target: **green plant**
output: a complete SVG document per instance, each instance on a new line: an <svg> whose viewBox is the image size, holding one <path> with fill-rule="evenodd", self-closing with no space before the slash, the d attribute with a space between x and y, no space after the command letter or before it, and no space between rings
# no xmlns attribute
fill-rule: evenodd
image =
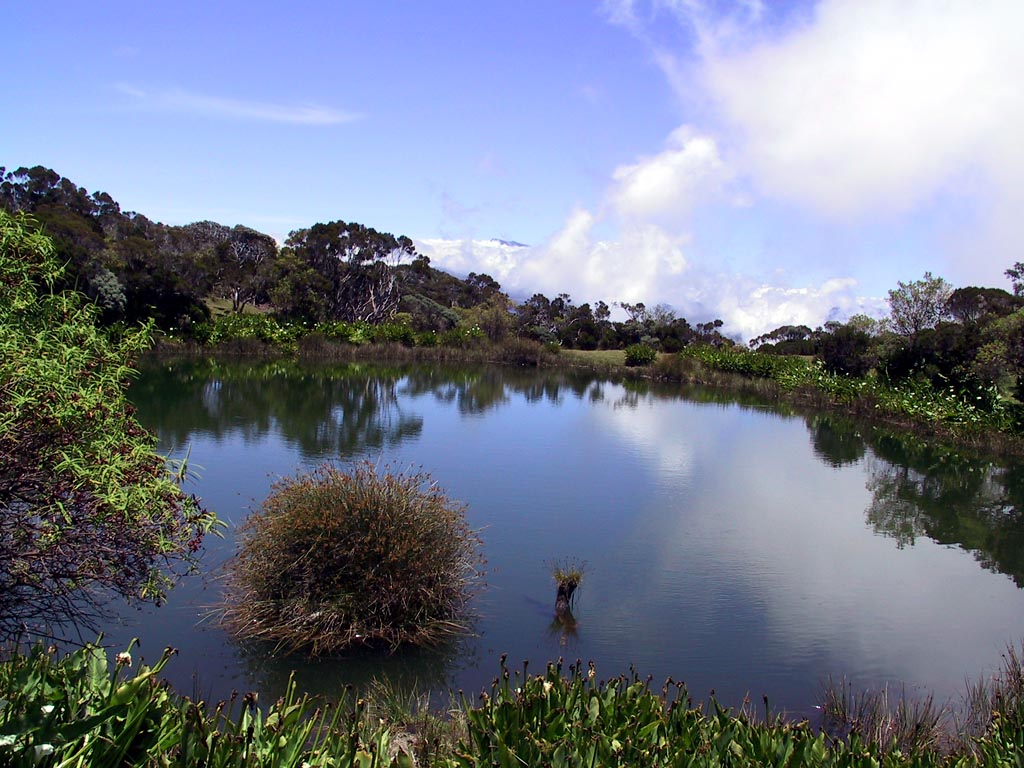
<svg viewBox="0 0 1024 768"><path fill-rule="evenodd" d="M281 699L262 708L255 693L236 696L211 708L176 694L158 677L175 652L168 648L153 666L139 665L133 675L131 653L118 653L112 671L105 651L92 643L60 659L53 648L34 647L26 654L16 653L0 665L0 764L26 768L40 766L87 766L91 768L141 766L190 768L194 766L296 768L304 765L409 768L413 763L408 751L393 743L390 728L369 718L365 699L350 700L343 690L335 707L318 708L310 697L298 694L292 681Z"/></svg>
<svg viewBox="0 0 1024 768"><path fill-rule="evenodd" d="M137 423L125 395L132 358L150 345L150 327L104 331L96 326L98 309L78 293L57 290L65 271L55 256L52 241L35 231L31 220L0 210L0 515L4 534L0 538L0 632L29 621L33 626L87 618L108 593L160 603L178 570L193 567L203 536L217 525L215 516L179 488L180 478L154 450L154 438Z"/></svg>
<svg viewBox="0 0 1024 768"><path fill-rule="evenodd" d="M287 651L302 650L318 656L354 645L430 644L466 629L464 610L478 574L478 537L467 525L462 505L452 502L425 473L395 473L364 463L347 472L330 465L277 483L259 511L253 514L239 532L240 548L229 568L230 595L224 620L238 638L267 640Z"/></svg>
<svg viewBox="0 0 1024 768"><path fill-rule="evenodd" d="M636 343L626 347L625 352L625 364L628 366L643 366L648 365L656 361L657 357L657 352L651 345L644 343Z"/></svg>

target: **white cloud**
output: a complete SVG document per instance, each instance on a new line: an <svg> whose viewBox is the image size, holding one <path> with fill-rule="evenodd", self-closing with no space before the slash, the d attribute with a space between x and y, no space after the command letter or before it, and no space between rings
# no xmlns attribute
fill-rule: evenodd
<svg viewBox="0 0 1024 768"><path fill-rule="evenodd" d="M1019 45L1019 30L1024 23L1024 6L1018 2L911 2L907 0L823 0L808 23L784 36L736 52L709 39L704 62L705 82L729 127L735 130L739 150L758 186L767 194L794 201L833 215L907 211L956 181L960 174L976 171L995 172L1006 162L1005 146L1021 133L1024 113L1017 83L1024 68L1024 47Z"/></svg>
<svg viewBox="0 0 1024 768"><path fill-rule="evenodd" d="M518 269L523 253L529 250L526 246L510 245L497 240L425 238L414 240L417 250L431 259L434 266L459 275L465 275L470 272L485 273L504 283L514 271Z"/></svg>
<svg viewBox="0 0 1024 768"><path fill-rule="evenodd" d="M361 119L361 115L315 104L291 105L210 96L177 88L151 92L126 83L116 85L116 89L134 99L136 107L148 110L189 114L262 122L310 125L330 125L351 122Z"/></svg>
<svg viewBox="0 0 1024 768"><path fill-rule="evenodd" d="M612 194L615 206L622 216L630 218L658 219L688 214L697 202L710 199L728 179L729 173L719 154L714 138L696 134L689 126L681 126L669 136L666 149L652 157L643 158L636 163L617 167L611 176L616 186Z"/></svg>
<svg viewBox="0 0 1024 768"><path fill-rule="evenodd" d="M670 134L662 151L612 171L605 203L597 213L579 205L568 214L562 228L543 243L532 247L510 247L497 241L429 239L416 242L437 267L463 274L473 271L490 273L513 295L526 296L538 291L550 296L566 291L577 301L666 303L694 323L721 317L728 333L747 339L784 324L820 325L826 319L842 319L859 312L882 314L882 303L858 298L856 281L849 278L825 279L821 284L796 287L767 284L743 275L724 273L715 265L694 263L687 253L692 241L691 222L694 209L709 202L743 199L742 193L730 194L731 171L720 156L715 140L684 127ZM597 235L610 229L612 236Z"/></svg>
<svg viewBox="0 0 1024 768"><path fill-rule="evenodd" d="M924 0L823 0L811 6L774 6L753 0L727 7L703 0L608 0L603 7L609 19L629 30L645 46L686 109L690 122L670 133L661 149L612 170L602 204L570 211L561 230L540 246L509 254L503 265L508 289L569 292L578 300L666 302L695 322L721 316L729 331L747 338L786 323L814 325L856 313L885 314L884 301L864 296L864 288L842 267L829 268L829 258L856 227L868 241L882 234L933 249L876 259L837 259L870 280L876 294L904 278L903 266L924 261L963 284L999 284L1002 270L1019 257L1019 212L1024 205L1024 101L1018 93L1024 54L1018 39L1024 24L1024 3L1014 0L928 2ZM796 241L805 251L778 255L789 267L779 275L801 275L800 264L814 262L804 279L766 279L732 272L714 261L714 238L701 237L702 215L713 208L733 226L781 226L779 215L805 222L814 234ZM666 31L665 13L679 22L676 36Z"/></svg>

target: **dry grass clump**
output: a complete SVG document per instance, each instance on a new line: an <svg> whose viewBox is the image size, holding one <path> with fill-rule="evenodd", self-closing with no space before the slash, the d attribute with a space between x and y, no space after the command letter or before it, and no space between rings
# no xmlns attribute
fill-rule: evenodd
<svg viewBox="0 0 1024 768"><path fill-rule="evenodd" d="M357 645L383 645L393 649L403 644L431 644L468 629L464 610L480 573L479 538L467 525L463 506L450 500L426 473L397 473L365 463L345 472L331 464L276 483L262 506L239 530L239 552L228 567L229 598L223 618L237 638L270 641L286 652L303 651L313 655L329 654Z"/></svg>

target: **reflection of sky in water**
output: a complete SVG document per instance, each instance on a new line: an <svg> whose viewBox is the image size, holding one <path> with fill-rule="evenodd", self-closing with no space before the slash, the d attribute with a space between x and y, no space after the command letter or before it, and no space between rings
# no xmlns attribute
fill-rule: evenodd
<svg viewBox="0 0 1024 768"><path fill-rule="evenodd" d="M529 404L521 393L488 383L489 395L434 396L429 388L412 397L399 385L397 409L423 427L372 451L372 458L400 467L423 467L452 497L468 503L470 524L481 529L488 560L488 585L476 603L480 637L469 642L468 659L434 657L302 667L302 679L328 688L381 671L474 689L491 681L503 651L514 661L531 658L534 670L559 655L595 660L603 677L629 671L684 679L698 698L714 687L728 703L767 692L775 703L806 710L824 676L848 674L859 687L890 680L934 689L940 698L961 693L964 682L996 664L1004 644L1024 636L1024 600L1009 578L981 569L971 554L922 539L902 550L866 525L868 458L836 469L816 456L804 420L759 411L632 394L609 383L578 396L562 386L558 399L540 398ZM273 478L312 462L272 417L262 433L240 424L214 437L191 435L191 462L201 475L196 491L233 526L242 521L253 501L264 497ZM216 602L216 586L203 590L193 579L151 620L160 624L158 645L178 645L187 664L201 658L199 690L261 684L286 678L289 665L240 657L216 627L194 630L196 605ZM554 588L547 564L572 556L589 562L577 602L578 635L564 639L550 629ZM215 565L231 551L230 531L226 541L212 544L208 564Z"/></svg>

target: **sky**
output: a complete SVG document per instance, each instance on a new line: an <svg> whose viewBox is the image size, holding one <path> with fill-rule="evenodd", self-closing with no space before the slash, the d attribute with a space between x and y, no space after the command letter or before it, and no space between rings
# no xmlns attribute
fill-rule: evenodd
<svg viewBox="0 0 1024 768"><path fill-rule="evenodd" d="M858 313L884 315L888 290L931 272L954 284L1010 288L1003 271L1022 258L1017 224L1024 207L1024 3L1019 0L520 0L513 3L460 0L338 0L157 3L53 0L3 4L0 167L47 166L90 191L107 191L126 209L172 225L207 219L257 228L283 241L291 230L340 219L411 237L434 266L459 274L487 272L515 297L567 293L577 302L666 304L694 323L721 317L726 333L745 340L784 324L816 325Z"/></svg>

